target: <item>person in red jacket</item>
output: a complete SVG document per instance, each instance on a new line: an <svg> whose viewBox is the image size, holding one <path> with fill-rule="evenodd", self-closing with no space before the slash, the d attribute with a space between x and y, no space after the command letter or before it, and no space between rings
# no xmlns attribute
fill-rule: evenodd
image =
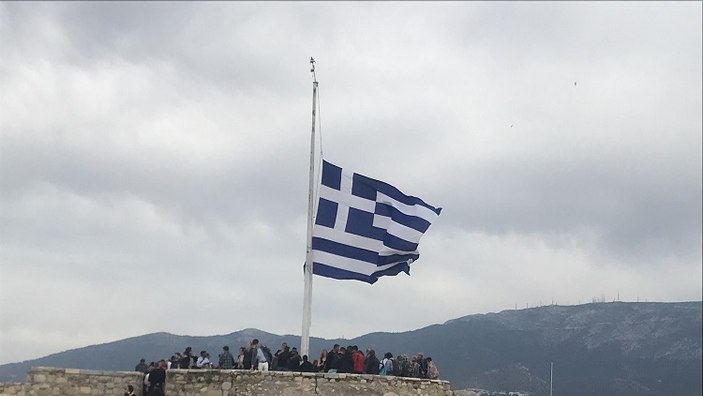
<svg viewBox="0 0 703 396"><path fill-rule="evenodd" d="M364 371L364 354L358 350L358 348L356 345L352 346L353 354L352 352L353 368L353 372L357 374L362 374Z"/></svg>

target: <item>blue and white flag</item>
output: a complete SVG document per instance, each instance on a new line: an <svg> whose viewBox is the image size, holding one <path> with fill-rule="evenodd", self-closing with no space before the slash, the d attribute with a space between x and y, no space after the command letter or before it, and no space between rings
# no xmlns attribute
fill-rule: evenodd
<svg viewBox="0 0 703 396"><path fill-rule="evenodd" d="M352 279L375 283L380 276L394 276L402 271L409 275L410 264L419 258L418 243L424 233L441 212L441 208L436 208L413 196L407 196L391 185L356 173L349 173L327 161L323 161L318 207L312 235L313 274L338 279Z"/></svg>

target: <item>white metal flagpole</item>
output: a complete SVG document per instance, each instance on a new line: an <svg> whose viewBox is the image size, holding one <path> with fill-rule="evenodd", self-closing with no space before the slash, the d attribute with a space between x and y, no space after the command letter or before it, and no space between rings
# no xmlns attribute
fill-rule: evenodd
<svg viewBox="0 0 703 396"><path fill-rule="evenodd" d="M312 57L310 61L313 78L312 124L311 133L309 176L309 190L308 207L306 259L304 269L304 302L300 351L301 355L309 355L309 332L311 325L312 274L312 234L313 222L314 200L315 196L314 192L315 180L315 132L316 110L317 88L318 84L315 74L315 62Z"/></svg>

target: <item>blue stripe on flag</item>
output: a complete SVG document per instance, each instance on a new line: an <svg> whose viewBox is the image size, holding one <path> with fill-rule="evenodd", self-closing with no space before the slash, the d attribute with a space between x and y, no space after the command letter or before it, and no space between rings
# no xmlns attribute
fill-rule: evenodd
<svg viewBox="0 0 703 396"><path fill-rule="evenodd" d="M397 265L382 271L377 271L370 275L361 274L359 273L342 269L316 262L313 262L313 274L336 279L349 280L358 280L373 284L382 276L393 276L397 275L401 272L404 272L409 275L410 269L408 263L400 263Z"/></svg>
<svg viewBox="0 0 703 396"><path fill-rule="evenodd" d="M407 263L408 261L413 262L419 258L419 254L395 254L387 256L379 256L379 265L382 265L394 263Z"/></svg>
<svg viewBox="0 0 703 396"><path fill-rule="evenodd" d="M418 244L413 243L400 238L388 233L386 234L383 241L384 245L388 247L399 251L408 252L412 252L416 250L418 246Z"/></svg>
<svg viewBox="0 0 703 396"><path fill-rule="evenodd" d="M317 251L331 253L338 256L366 262L376 265L384 265L401 262L416 261L419 257L418 253L404 254L380 255L376 252L365 249L352 246L322 238L316 237L312 237L312 249Z"/></svg>
<svg viewBox="0 0 703 396"><path fill-rule="evenodd" d="M375 213L379 215L390 217L395 222L399 223L423 233L428 229L431 223L425 219L415 216L407 215L390 205L382 203L376 203Z"/></svg>
<svg viewBox="0 0 703 396"><path fill-rule="evenodd" d="M331 278L345 280L343 279L353 280L357 280L364 281L368 283L375 283L376 280L373 280L370 276L351 271L344 270L342 269L316 262L313 262L313 274L327 277Z"/></svg>
<svg viewBox="0 0 703 396"><path fill-rule="evenodd" d="M377 193L380 192L398 201L407 205L419 205L427 208L439 215L441 211L441 208L436 208L426 203L420 198L406 195L396 188L384 182L377 180L355 173L353 178L354 182L351 194L372 200L377 200Z"/></svg>
<svg viewBox="0 0 703 396"><path fill-rule="evenodd" d="M378 253L376 252L365 249L352 246L322 238L316 237L312 237L312 249L318 251L331 253L339 256L377 264L378 258Z"/></svg>

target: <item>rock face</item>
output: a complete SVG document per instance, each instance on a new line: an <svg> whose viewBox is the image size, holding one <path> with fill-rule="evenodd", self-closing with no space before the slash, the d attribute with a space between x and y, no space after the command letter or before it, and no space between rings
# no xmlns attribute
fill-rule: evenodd
<svg viewBox="0 0 703 396"><path fill-rule="evenodd" d="M461 322L478 322L493 323L498 326L527 333L538 332L541 336L543 343L554 345L570 341L575 346L582 346L589 351L595 350L603 346L616 344L623 355L631 358L685 360L702 359L701 332L701 303L617 303L600 303L577 306L552 306L512 311L504 311L497 314L473 315L450 321L445 324Z"/></svg>
<svg viewBox="0 0 703 396"><path fill-rule="evenodd" d="M554 391L560 394L581 395L700 395L703 387L701 383L702 307L701 302L668 303L626 303L617 302L588 304L577 306L552 306L480 315L473 315L446 322L440 331L464 356L453 361L460 367L445 368L443 372L456 388L477 388L495 391L526 391L538 395L548 394L550 362L554 362Z"/></svg>

